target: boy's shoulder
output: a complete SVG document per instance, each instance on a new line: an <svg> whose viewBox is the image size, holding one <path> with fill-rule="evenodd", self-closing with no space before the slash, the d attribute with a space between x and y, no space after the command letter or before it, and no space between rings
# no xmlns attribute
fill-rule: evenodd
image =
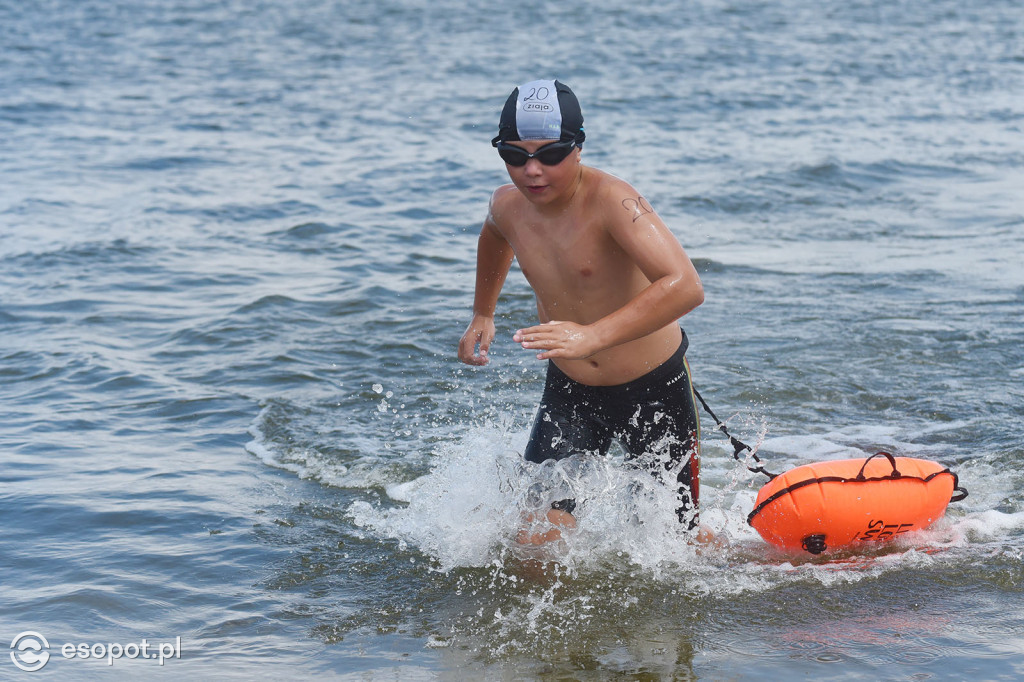
<svg viewBox="0 0 1024 682"><path fill-rule="evenodd" d="M593 167L587 167L585 176L588 192L594 198L618 201L624 196L637 194L636 190L626 181L612 174Z"/></svg>
<svg viewBox="0 0 1024 682"><path fill-rule="evenodd" d="M512 184L505 184L495 189L492 194L489 205L489 218L493 221L500 221L501 216L514 208L520 201L525 201L517 188Z"/></svg>
<svg viewBox="0 0 1024 682"><path fill-rule="evenodd" d="M591 215L600 214L609 225L616 223L621 215L629 215L636 205L647 204L639 192L628 182L610 173L596 169L590 168L590 177L585 186L585 200L584 204ZM626 209L625 213L619 209Z"/></svg>
<svg viewBox="0 0 1024 682"><path fill-rule="evenodd" d="M504 204L513 201L520 196L519 190L512 184L505 184L496 188L493 192L491 198L491 203L492 207L496 204Z"/></svg>

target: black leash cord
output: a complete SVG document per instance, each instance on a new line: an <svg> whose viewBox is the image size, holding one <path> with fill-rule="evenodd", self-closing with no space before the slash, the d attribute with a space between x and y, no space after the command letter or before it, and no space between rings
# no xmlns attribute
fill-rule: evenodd
<svg viewBox="0 0 1024 682"><path fill-rule="evenodd" d="M749 471L766 475L771 480L778 476L770 473L761 466L753 467L746 465L740 457L740 453L744 450L748 451L755 462L761 465L761 461L751 448L731 435L726 428L710 408L707 403L695 388L692 388L694 394L707 412L715 421L719 430L727 437L734 448L733 456L738 461L744 464ZM928 480L932 477L941 473L948 473L952 475L954 490L949 502L956 502L965 499L968 495L967 489L959 485L959 480L956 474L947 468L930 476ZM868 462L875 457L884 456L892 463L893 471L888 478L900 478L902 474L897 470L895 459L890 453L880 452L867 458L858 475L854 480L864 480L864 471Z"/></svg>
<svg viewBox="0 0 1024 682"><path fill-rule="evenodd" d="M749 451L751 456L756 463L761 464L761 461L756 454L753 449L736 438L728 432L724 423L717 417L697 390L692 388L694 394L698 399L707 413L709 414L716 423L719 430L727 437L734 448L733 456L739 462L743 463L749 471L766 475L770 480L778 476L769 472L762 466L753 467L745 464L740 457L740 453L744 450Z"/></svg>

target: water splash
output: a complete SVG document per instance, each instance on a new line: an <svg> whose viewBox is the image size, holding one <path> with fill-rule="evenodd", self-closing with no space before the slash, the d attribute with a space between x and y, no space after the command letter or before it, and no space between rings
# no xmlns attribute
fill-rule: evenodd
<svg viewBox="0 0 1024 682"><path fill-rule="evenodd" d="M356 524L385 536L408 542L433 558L441 570L482 566L509 559L556 559L574 571L579 565L593 565L608 556L627 557L633 562L655 571L664 563L689 563L695 554L691 536L676 519L676 492L643 470L627 465L621 456L578 455L562 460L534 464L523 461L505 432L495 427L482 427L470 433L461 441L445 444L435 453L435 464L427 475L386 488L389 497L399 505L354 502L348 510ZM555 500L576 499L577 530L563 533L561 543L538 550L526 550L514 541L518 531L544 532L547 522L542 518Z"/></svg>
<svg viewBox="0 0 1024 682"><path fill-rule="evenodd" d="M601 570L640 570L651 580L676 582L684 578L693 593L716 594L766 589L796 574L829 584L842 572L846 581L888 570L899 561L917 562L914 552L922 548L945 549L964 546L964 538L994 527L991 518L956 513L927 533L914 535L908 542L859 552L868 559L851 567L848 555L792 556L768 547L746 523L759 484L741 465L727 458L718 440L705 443L701 524L717 538L711 546L698 543L676 520L674 490L626 462L620 453L602 457L585 454L537 465L525 462L520 455L522 435L512 435L504 426L491 424L472 428L463 438L441 444L434 453L430 473L386 488L390 500L353 502L347 511L355 524L382 537L409 543L431 558L438 570L504 565L525 560L556 561L571 576ZM524 528L541 533L546 522L529 517L564 497L577 499L577 529L562 533L562 541L533 554L515 543L516 533ZM766 439L761 429L757 445L790 449L794 446L811 455L847 456L857 447L841 440L883 439L884 433L859 430L846 434ZM995 532L1002 535L1019 529L1017 520L1008 517ZM724 567L731 577L724 582L719 575ZM790 465L781 459L782 470Z"/></svg>

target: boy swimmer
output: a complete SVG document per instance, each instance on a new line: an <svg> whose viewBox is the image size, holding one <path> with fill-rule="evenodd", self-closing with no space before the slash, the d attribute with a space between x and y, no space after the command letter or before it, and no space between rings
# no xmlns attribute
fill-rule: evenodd
<svg viewBox="0 0 1024 682"><path fill-rule="evenodd" d="M677 320L704 302L703 288L695 268L683 248L642 195L624 181L581 163L583 116L574 92L556 80L534 80L515 89L505 102L494 144L513 182L495 190L479 237L473 317L459 344L458 358L469 365L484 365L495 333L494 313L501 290L514 257L535 293L539 324L516 330L512 340L548 362L546 383L524 458L530 462L558 460L583 451L606 453L613 439L621 441L630 459L658 476L665 471L677 471L680 521L695 528L699 490L699 426L685 354L688 341ZM546 517L556 527L575 528L574 499L554 502ZM518 538L521 543L542 541L537 536Z"/></svg>

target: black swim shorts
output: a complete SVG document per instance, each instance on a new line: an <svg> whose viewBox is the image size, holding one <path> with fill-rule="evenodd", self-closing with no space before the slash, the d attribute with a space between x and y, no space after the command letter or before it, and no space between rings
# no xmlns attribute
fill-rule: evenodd
<svg viewBox="0 0 1024 682"><path fill-rule="evenodd" d="M607 453L613 439L618 439L627 451L628 459L649 469L659 479L665 471L677 471L679 506L676 511L681 522L687 523L691 529L696 526L699 491L699 421L692 390L689 368L685 358L688 342L684 332L679 349L665 362L647 374L624 384L609 386L590 386L574 381L549 361L544 391L524 457L529 462L541 462L551 459L559 460L583 452ZM572 499L555 502L555 507L571 511L576 504Z"/></svg>

